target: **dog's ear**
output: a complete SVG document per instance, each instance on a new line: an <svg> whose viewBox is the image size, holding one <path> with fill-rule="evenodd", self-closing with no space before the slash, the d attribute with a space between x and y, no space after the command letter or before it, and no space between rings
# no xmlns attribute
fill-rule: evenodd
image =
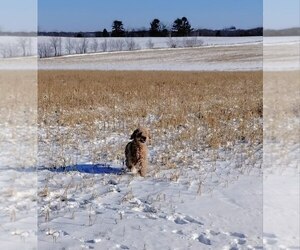
<svg viewBox="0 0 300 250"><path fill-rule="evenodd" d="M136 129L131 136L130 139L134 139L139 131L139 129Z"/></svg>

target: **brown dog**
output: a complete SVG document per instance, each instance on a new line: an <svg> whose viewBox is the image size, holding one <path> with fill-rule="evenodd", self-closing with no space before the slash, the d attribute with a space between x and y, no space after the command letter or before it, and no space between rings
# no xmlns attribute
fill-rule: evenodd
<svg viewBox="0 0 300 250"><path fill-rule="evenodd" d="M146 144L151 138L150 134L148 129L141 127L140 127L134 131L130 138L132 141L127 144L125 149L126 165L129 170L133 173L138 173L143 177L145 177L147 171L148 159L148 149Z"/></svg>

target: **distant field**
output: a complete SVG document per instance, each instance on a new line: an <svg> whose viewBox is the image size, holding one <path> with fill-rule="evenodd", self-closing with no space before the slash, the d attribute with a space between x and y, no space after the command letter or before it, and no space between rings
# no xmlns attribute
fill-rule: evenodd
<svg viewBox="0 0 300 250"><path fill-rule="evenodd" d="M123 158L124 144L133 129L141 124L150 128L153 133L159 151L164 151L166 156L171 161L172 152L179 152L187 149L185 145L189 144L189 149L199 150L206 147L218 148L244 142L255 145L262 143L262 72L208 72L204 73L188 72L146 72L136 71L132 72L116 71L40 71L38 76L39 82L38 89L39 123L41 128L44 153L49 152L55 143L60 144L62 157L66 162L66 152L81 151L77 150L79 137L81 142L89 147L85 150L90 152L90 158L97 157L99 162L111 161ZM101 143L95 146L92 142ZM59 158L55 153L55 161ZM48 158L45 162L52 162Z"/></svg>
<svg viewBox="0 0 300 250"><path fill-rule="evenodd" d="M203 46L191 48L167 48L146 50L126 51L120 51L101 53L81 54L60 57L44 58L39 59L39 69L46 70L156 70L160 71L164 70L169 71L239 71L262 70L262 62L263 48L262 43L236 44L227 44L225 43L217 46Z"/></svg>

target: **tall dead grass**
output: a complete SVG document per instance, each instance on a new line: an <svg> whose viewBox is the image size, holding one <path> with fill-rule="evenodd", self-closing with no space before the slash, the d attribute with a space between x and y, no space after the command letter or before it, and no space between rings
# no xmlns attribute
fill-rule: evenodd
<svg viewBox="0 0 300 250"><path fill-rule="evenodd" d="M265 72L264 75L264 151L264 168L267 172L269 167L271 170L277 167L281 171L288 168L292 168L297 169L299 160L299 141L300 133L299 129L300 111L300 71L286 71L284 72Z"/></svg>
<svg viewBox="0 0 300 250"><path fill-rule="evenodd" d="M36 161L37 131L37 73L34 71L23 71L21 70L9 71L0 71L0 148L1 152L0 159L0 167L18 168L19 167L31 167L35 165Z"/></svg>
<svg viewBox="0 0 300 250"><path fill-rule="evenodd" d="M42 139L55 135L56 141L60 141L60 144L69 145L71 141L75 142L74 134L64 133L64 128L74 128L75 134L80 134L88 141L100 141L100 136L103 140L102 147L105 143L106 153L114 152L113 158L121 159L123 155L123 145L115 147L105 140L113 133L121 133L128 136L139 124L149 127L153 133L155 143L160 143L165 150L165 159L172 152L178 152L187 146L196 151L204 147L218 148L222 146L231 146L240 142L247 142L257 144L262 143L262 72L184 72L100 71L40 71L38 77L38 101L39 111L38 120L41 129L45 132ZM60 128L61 133L51 133L54 127ZM80 143L75 147L80 147Z"/></svg>

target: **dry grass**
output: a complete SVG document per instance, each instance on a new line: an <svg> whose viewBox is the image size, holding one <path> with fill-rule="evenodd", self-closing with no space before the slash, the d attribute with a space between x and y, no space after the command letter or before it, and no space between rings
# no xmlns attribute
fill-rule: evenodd
<svg viewBox="0 0 300 250"><path fill-rule="evenodd" d="M264 75L264 166L266 171L268 167L274 168L278 167L280 171L291 167L297 170L299 159L299 141L300 133L299 129L300 113L300 71L287 71L285 72L266 72Z"/></svg>
<svg viewBox="0 0 300 250"><path fill-rule="evenodd" d="M36 128L37 122L37 73L34 71L0 71L0 146L1 152L0 161L4 166L15 167L33 166L36 161L37 132Z"/></svg>
<svg viewBox="0 0 300 250"><path fill-rule="evenodd" d="M264 122L266 139L271 139L272 135L281 141L288 140L295 142L298 142L299 137L297 134L298 124L300 116L300 88L299 81L300 71L288 71L286 72L268 72L264 73Z"/></svg>
<svg viewBox="0 0 300 250"><path fill-rule="evenodd" d="M160 145L162 151L153 161L168 168L173 168L174 164L173 154L183 152L188 146L190 151L196 151L208 147L217 149L222 146L229 147L241 142L256 144L262 143L262 72L167 72L81 71L40 71L38 77L38 100L39 110L38 121L43 134L39 139L47 145L47 158L61 159L60 165L75 163L85 149L85 156L95 162L103 162L116 160L122 162L123 158L124 144L132 131L140 124L149 127L154 137L154 145ZM191 160L188 155L181 155L177 160L182 163ZM119 145L110 141L110 136L116 136L120 138ZM57 144L65 149L57 150ZM77 151L77 158L72 156ZM67 133L64 128L70 129Z"/></svg>
<svg viewBox="0 0 300 250"><path fill-rule="evenodd" d="M255 132L245 128L246 124L262 117L262 72L217 73L147 72L117 72L77 71L41 71L39 75L39 120L41 124L72 126L79 124L93 124L97 121L107 122L108 126L124 126L132 128L136 127L138 123L145 124L150 123L152 127L159 129L179 128L190 123L195 125L200 123L206 125L208 129L213 129L216 133L210 141L222 144L242 137L248 140L256 140L261 141L261 131ZM234 120L239 123L238 132L230 131L234 128L228 125ZM187 131L181 135L182 139L187 139L191 135ZM151 116L156 118L151 122ZM56 120L50 119L57 116Z"/></svg>
<svg viewBox="0 0 300 250"><path fill-rule="evenodd" d="M0 112L1 123L9 122L10 123L18 123L20 118L24 119L23 118L23 114L21 118L20 115L25 112L32 112L36 113L37 107L37 73L34 71L0 71L0 102L1 114ZM36 119L32 122L36 125Z"/></svg>

